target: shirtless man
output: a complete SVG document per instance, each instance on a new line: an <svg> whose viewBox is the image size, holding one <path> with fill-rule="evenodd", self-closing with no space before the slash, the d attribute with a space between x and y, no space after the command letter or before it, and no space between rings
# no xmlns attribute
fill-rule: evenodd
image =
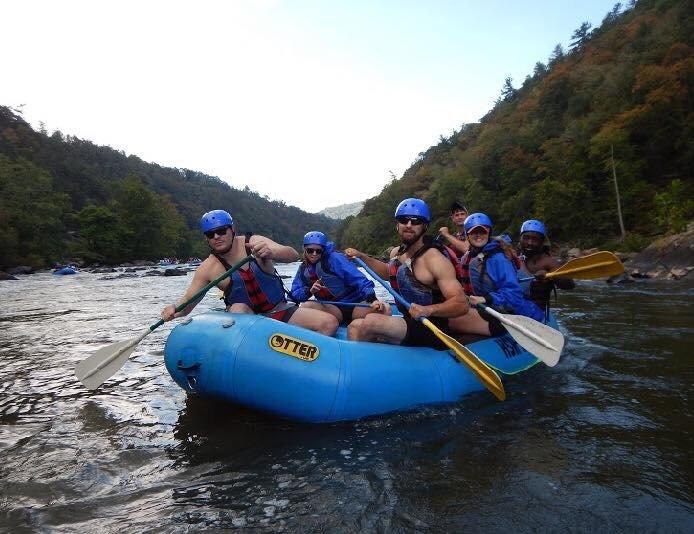
<svg viewBox="0 0 694 534"><path fill-rule="evenodd" d="M348 257L359 257L382 278L390 281L391 285L412 305L407 310L398 304L404 317L385 316L380 313L372 313L361 319L354 320L348 327L348 336L350 340L370 341L417 346L428 346L443 349L444 345L432 332L419 321L419 317L428 317L440 330L448 331L448 318L457 317L468 312L468 303L451 262L434 246L425 244L424 237L431 218L428 206L421 199L407 198L400 203L395 212L396 228L403 245L391 252L391 261L387 264L351 248L344 250ZM378 300L372 303L372 308L377 312L381 312L387 304Z"/></svg>
<svg viewBox="0 0 694 534"><path fill-rule="evenodd" d="M531 219L524 222L520 230L520 257L523 263L519 272L520 277L525 273L534 276L535 280L521 284L529 297L542 309L546 309L549 305L552 288L557 287L564 290L574 289L575 285L574 280L563 278L545 279L546 274L553 271L559 267L560 263L550 252L549 247L545 245L546 231L544 224L540 221Z"/></svg>
<svg viewBox="0 0 694 534"><path fill-rule="evenodd" d="M224 293L224 300L228 311L238 313L254 313L299 326L330 336L334 334L338 326L337 318L320 310L300 308L295 304L287 302L282 282L275 272L274 261L285 262L297 261L300 255L291 247L279 244L264 236L254 235L247 237L235 235L232 215L223 210L214 210L202 215L200 225L212 253L197 267L190 286L176 304L169 304L162 309L161 318L165 321L188 314L198 303L193 303L177 314L175 308L192 297L199 290L251 253L254 259L234 272L230 277L220 282L218 286Z"/></svg>

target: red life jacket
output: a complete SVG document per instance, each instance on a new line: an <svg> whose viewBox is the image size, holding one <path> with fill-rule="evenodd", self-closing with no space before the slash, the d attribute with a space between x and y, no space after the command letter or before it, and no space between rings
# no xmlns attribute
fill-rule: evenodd
<svg viewBox="0 0 694 534"><path fill-rule="evenodd" d="M252 269L248 268L249 269L239 269L238 272L244 284L247 295L251 304L251 309L256 313L264 313L273 309L276 304L271 303L268 299L266 294L262 290L256 278Z"/></svg>
<svg viewBox="0 0 694 534"><path fill-rule="evenodd" d="M338 300L336 296L331 293L329 289L323 287L316 295L319 299L333 301ZM320 280L315 270L308 270L307 268L307 272L311 286L317 281Z"/></svg>
<svg viewBox="0 0 694 534"><path fill-rule="evenodd" d="M468 251L462 258L460 264L461 273L461 277L460 281L464 291L466 295L474 295L474 290L471 282L470 275L470 264L472 257Z"/></svg>

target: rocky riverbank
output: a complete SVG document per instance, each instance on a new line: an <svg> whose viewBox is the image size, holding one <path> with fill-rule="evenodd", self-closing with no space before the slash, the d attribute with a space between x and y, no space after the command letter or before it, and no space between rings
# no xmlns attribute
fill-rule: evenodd
<svg viewBox="0 0 694 534"><path fill-rule="evenodd" d="M98 264L88 266L80 265L80 262L72 262L78 269L78 273L99 274L103 274L108 275L99 278L103 280L108 280L122 278L131 278L141 276L185 276L190 272L196 270L196 265L181 264L174 266L161 266L153 262L144 260L136 260L132 262L127 262L117 266L103 266ZM28 275L38 273L50 273L54 270L35 270L29 266L19 266L6 270L6 272L0 271L0 280L17 280L17 275Z"/></svg>

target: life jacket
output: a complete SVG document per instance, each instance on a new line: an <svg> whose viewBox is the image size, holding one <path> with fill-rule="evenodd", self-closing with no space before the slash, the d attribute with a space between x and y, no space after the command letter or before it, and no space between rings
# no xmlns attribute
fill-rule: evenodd
<svg viewBox="0 0 694 534"><path fill-rule="evenodd" d="M337 296L328 289L328 283L325 278L326 278L325 273L319 273L318 271L320 263L319 263L312 267L306 266L302 272L302 279L305 280L305 286L311 287L314 283L320 279L322 283L325 287L316 293L317 299L334 301L339 300L339 297ZM308 280L306 280L306 276L308 276Z"/></svg>
<svg viewBox="0 0 694 534"><path fill-rule="evenodd" d="M468 295L475 295L474 286L479 285L479 280L482 280L486 286L494 285L490 277L486 273L486 262L489 257L500 252L503 253L504 249L499 245L498 247L478 253L474 256L472 256L473 251L471 247L463 256L460 261L460 276L459 280L463 286L464 292ZM512 252L510 260L517 273L523 264L520 258L513 249L506 249ZM502 240L510 244L510 238L505 234L502 236L491 238L488 244ZM474 274L471 277L471 270ZM475 280L478 280L476 285Z"/></svg>
<svg viewBox="0 0 694 534"><path fill-rule="evenodd" d="M518 280L519 284L523 290L524 295L530 296L531 292L530 288L531 288L533 274L529 272L525 263L525 258L521 256L521 260L519 268L517 270Z"/></svg>
<svg viewBox="0 0 694 534"><path fill-rule="evenodd" d="M417 279L414 273L414 264L418 258L431 248L438 248L434 243L426 243L404 264L397 258L391 259L388 266L389 274L389 280L391 287L411 303L415 303L423 306L440 303L445 300L438 287L430 287L424 284ZM396 304L403 314L407 313L407 309L399 303ZM404 252L403 247L401 247L400 253ZM454 254L450 257L455 258Z"/></svg>
<svg viewBox="0 0 694 534"><path fill-rule="evenodd" d="M270 274L263 271L254 259L250 261L248 269L237 269L230 277L229 284L224 292L224 301L227 306L237 303L247 304L255 313L265 313L274 309L279 303L286 302L285 295L285 290L281 280L276 273ZM227 271L231 268L227 261L221 256L214 254ZM251 236L246 235L246 244Z"/></svg>
<svg viewBox="0 0 694 534"><path fill-rule="evenodd" d="M518 272L519 282L527 298L533 302L545 312L545 316L548 315L552 292L554 292L556 299L556 288L551 279L540 280L530 279L532 280L521 281L522 278L533 277L533 274L529 272L525 262L525 256L521 254L522 266ZM549 247L543 247L543 253L549 254Z"/></svg>

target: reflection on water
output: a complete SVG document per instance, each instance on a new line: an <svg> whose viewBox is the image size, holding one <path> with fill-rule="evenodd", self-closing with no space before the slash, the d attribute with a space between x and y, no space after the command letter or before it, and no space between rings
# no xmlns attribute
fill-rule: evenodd
<svg viewBox="0 0 694 534"><path fill-rule="evenodd" d="M102 346L131 337L156 320L161 305L178 297L190 278L132 278L107 281L85 272L67 279L42 274L0 284L0 357L3 365L0 383L0 530L116 531L257 528L276 531L503 530L691 531L693 520L692 416L689 399L694 372L687 344L693 329L692 286L681 283L646 283L621 286L584 282L576 292L559 294L558 315L570 342L557 368L539 368L505 380L509 399L501 404L485 393L473 395L454 405L348 423L320 426L287 422L234 406L186 396L167 375L162 361L163 345L171 325L163 326L144 339L123 369L96 392L86 392L72 375L75 364ZM214 290L198 308L220 307Z"/></svg>

